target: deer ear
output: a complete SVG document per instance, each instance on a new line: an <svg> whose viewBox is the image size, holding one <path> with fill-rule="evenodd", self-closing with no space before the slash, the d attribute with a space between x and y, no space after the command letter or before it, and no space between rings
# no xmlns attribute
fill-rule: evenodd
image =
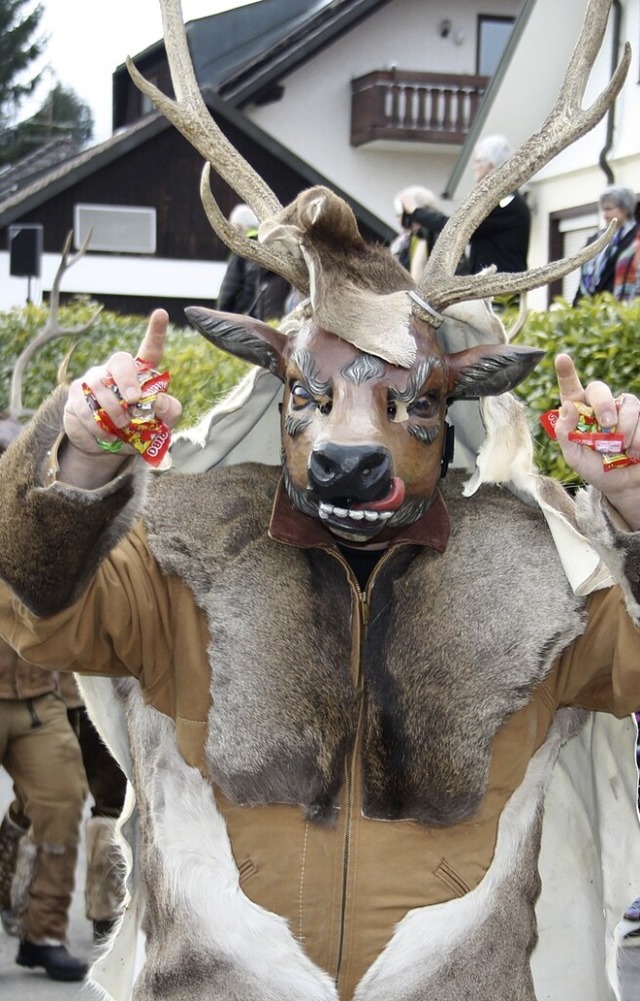
<svg viewBox="0 0 640 1001"><path fill-rule="evenodd" d="M544 356L544 351L523 346L502 345L482 345L448 355L449 375L449 399L476 399L483 396L495 396L513 389L525 378Z"/></svg>
<svg viewBox="0 0 640 1001"><path fill-rule="evenodd" d="M185 313L190 323L208 340L218 348L243 360L266 369L283 380L285 366L284 351L287 341L286 336L277 329L249 316L215 311L203 307L192 306L185 308Z"/></svg>

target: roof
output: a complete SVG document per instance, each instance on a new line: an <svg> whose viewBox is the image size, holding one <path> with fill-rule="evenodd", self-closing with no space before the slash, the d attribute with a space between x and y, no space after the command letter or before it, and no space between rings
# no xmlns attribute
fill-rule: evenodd
<svg viewBox="0 0 640 1001"><path fill-rule="evenodd" d="M236 105L241 105L257 98L267 85L276 78L292 71L312 55L390 0L260 0L247 5L189 21L186 26L190 50L197 79L201 88L211 88ZM135 61L139 64L158 54L165 46L160 40L136 56ZM114 78L129 77L124 62L115 71Z"/></svg>
<svg viewBox="0 0 640 1001"><path fill-rule="evenodd" d="M0 169L0 202L36 178L50 172L53 167L78 153L80 145L77 141L65 136L60 136L41 146L19 160Z"/></svg>
<svg viewBox="0 0 640 1001"><path fill-rule="evenodd" d="M226 98L239 106L257 98L269 84L291 72L364 18L385 5L390 0L316 0L299 5L306 7L285 22L269 28L265 25L262 35L255 34L251 44L237 47L235 65L229 63L215 81L209 76L216 56L211 54L215 43L214 39L221 27L216 17L202 20L209 21L208 30L203 30L197 36L197 46L205 46L210 31L211 42L207 56L202 59L195 42L196 32L188 34L200 86L213 85ZM258 8L263 8L262 13L268 17L269 5L285 3L287 10L294 8L294 0L261 0L261 2L241 9L247 20L257 19Z"/></svg>
<svg viewBox="0 0 640 1001"><path fill-rule="evenodd" d="M118 132L102 143L66 160L4 199L0 199L0 227L6 227L60 193L139 146L164 130L174 128L163 115L154 112ZM207 100L215 119L223 117L245 133L250 139L287 164L301 176L309 186L318 184L328 186L350 203L356 215L382 239L388 239L387 227L370 211L352 199L306 163L245 117L242 112L231 107L215 94L208 93Z"/></svg>
<svg viewBox="0 0 640 1001"><path fill-rule="evenodd" d="M260 58L271 48L279 46L292 30L304 23L319 10L331 4L331 0L261 0L255 3L192 21L187 24L187 33L192 57L200 85L217 88L240 68Z"/></svg>
<svg viewBox="0 0 640 1001"><path fill-rule="evenodd" d="M159 113L147 116L126 129L120 130L107 140L57 164L35 179L26 177L27 183L14 190L4 199L0 198L0 226L6 226L73 185L124 154L169 124Z"/></svg>
<svg viewBox="0 0 640 1001"><path fill-rule="evenodd" d="M234 109L259 95L271 81L291 71L360 20L386 4L390 0L260 0L254 3L188 22L186 28L196 75L207 102L216 117L226 117L255 141L297 171L309 185L322 184L329 186L349 202L360 219L384 240L392 234L389 228L371 212L344 194L323 176ZM3 200L0 186L0 226L6 226L49 199L144 142L160 130L171 127L163 116L153 113L118 131L106 141L64 161L33 180L23 176L19 188ZM163 49L164 43L161 39L136 57L138 62ZM122 64L115 71L114 78L129 72Z"/></svg>

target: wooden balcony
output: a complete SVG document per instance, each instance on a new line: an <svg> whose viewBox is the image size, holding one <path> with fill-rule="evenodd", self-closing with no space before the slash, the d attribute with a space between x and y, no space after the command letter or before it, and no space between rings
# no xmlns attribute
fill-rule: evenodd
<svg viewBox="0 0 640 1001"><path fill-rule="evenodd" d="M380 70L352 80L351 133L351 146L358 146L378 140L396 140L414 142L461 145L465 140L486 90L490 77L392 70Z"/></svg>

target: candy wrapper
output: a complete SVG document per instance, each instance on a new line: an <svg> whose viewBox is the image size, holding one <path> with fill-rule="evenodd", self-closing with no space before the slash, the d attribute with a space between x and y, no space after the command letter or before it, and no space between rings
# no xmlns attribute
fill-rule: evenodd
<svg viewBox="0 0 640 1001"><path fill-rule="evenodd" d="M640 462L640 460L629 458L624 451L624 436L613 429L602 428L595 419L592 408L580 403L575 403L579 413L578 424L575 431L569 433L569 439L591 448L601 454L605 471L615 468L619 468ZM542 426L550 437L555 440L555 425L559 416L559 410L550 410L543 414L540 419Z"/></svg>
<svg viewBox="0 0 640 1001"><path fill-rule="evenodd" d="M154 467L159 466L169 449L171 434L170 427L153 415L153 404L158 394L166 392L169 385L170 377L168 372L161 373L152 368L149 364L138 358L135 361L142 396L137 403L128 405L121 397L112 379L104 383L111 388L130 418L129 422L124 428L117 427L106 412L100 406L88 385L82 384L85 397L97 423L102 430L117 437L121 441L132 445L142 456L144 460Z"/></svg>

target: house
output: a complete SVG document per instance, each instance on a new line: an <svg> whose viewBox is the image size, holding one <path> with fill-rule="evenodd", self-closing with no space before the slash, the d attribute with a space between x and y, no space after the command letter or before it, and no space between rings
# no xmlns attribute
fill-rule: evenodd
<svg viewBox="0 0 640 1001"><path fill-rule="evenodd" d="M489 0L481 5L465 0L425 4L415 0L262 0L255 4L188 22L188 39L200 87L221 128L284 203L309 184L326 183L352 203L365 237L387 241L396 233L393 197L400 186L423 178L438 191L450 173L522 0ZM48 294L66 233L73 228L77 245L91 227L90 251L64 275L63 292L90 294L114 309L145 311L161 302L179 322L185 302L214 302L228 253L211 230L201 206L198 192L201 159L136 89L123 65L113 75L113 135L102 144L65 159L37 178L26 178L7 193L0 192L0 246L9 247L9 227L42 226L43 246L40 276L33 279L34 298ZM163 43L159 41L134 59L142 74L170 93L170 83ZM0 283L0 308L22 303L28 286L25 277L12 276L9 250L0 253L0 271L9 276ZM368 100L369 94L394 94L396 122L380 121ZM225 183L215 178L213 193L226 213L238 199ZM406 99L412 87L419 110L412 113Z"/></svg>
<svg viewBox="0 0 640 1001"><path fill-rule="evenodd" d="M537 128L554 101L588 0L551 4L551 0L260 0L254 4L187 23L188 39L200 88L219 126L284 204L309 184L327 184L351 203L365 237L388 242L396 230L393 195L407 184L421 182L442 196L442 209L449 213L471 188L468 166L479 133L504 132L517 144ZM64 160L40 178L27 178L6 195L0 187L0 246L8 247L9 227L42 225L44 248L35 294L46 297L66 234L73 228L77 243L91 230L89 253L64 275L63 292L89 294L113 309L141 312L162 304L179 323L185 303L213 304L224 272L227 251L210 228L198 196L202 159L134 86L124 65L113 74L113 135L106 142ZM621 184L640 177L638 144L628 123L637 120L638 72L637 56L613 117L538 174L527 187L534 211L530 265L545 263L558 248L581 243L597 223L597 196L607 181L598 160L607 140L608 164ZM638 0L614 0L617 18L594 71L595 82L607 79L615 39L638 34ZM135 57L136 66L150 80L171 94L164 44L160 41ZM10 276L0 284L0 308L24 302L25 279ZM226 214L240 198L217 177L212 191ZM10 253L0 251L0 271L9 275ZM546 289L531 296L546 305Z"/></svg>
<svg viewBox="0 0 640 1001"><path fill-rule="evenodd" d="M535 267L578 251L599 225L598 196L609 183L632 188L640 199L640 46L640 0L613 0L607 31L586 89L585 108L608 83L626 41L631 43L632 59L624 86L613 107L601 122L532 177L527 187L532 214L532 229L529 265ZM588 0L572 0L571 4L552 0L529 0L524 4L501 63L488 88L487 97L476 118L446 188L452 197L462 198L473 186L471 159L473 146L479 135L503 131L518 145L538 130L561 92L561 79L582 25ZM572 301L580 275L574 270L562 281L528 294L531 308L543 309L559 294Z"/></svg>

